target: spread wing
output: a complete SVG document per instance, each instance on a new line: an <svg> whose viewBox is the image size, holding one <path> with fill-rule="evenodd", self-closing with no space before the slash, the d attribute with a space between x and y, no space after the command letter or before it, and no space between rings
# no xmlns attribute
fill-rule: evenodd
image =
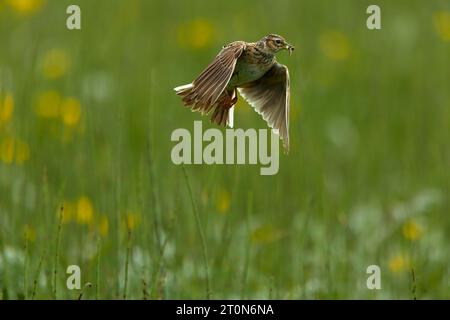
<svg viewBox="0 0 450 320"><path fill-rule="evenodd" d="M245 47L245 42L241 41L236 41L224 47L207 68L189 85L176 88L175 89L179 95L183 96L184 105L193 105L192 109L207 113L209 112L219 97L226 87L234 71L237 59L240 57Z"/></svg>
<svg viewBox="0 0 450 320"><path fill-rule="evenodd" d="M282 138L285 150L289 152L289 119L290 97L290 84L288 68L285 66L276 62L272 68L261 78L249 84L243 86L238 89L240 93L248 102L263 118L274 131Z"/></svg>

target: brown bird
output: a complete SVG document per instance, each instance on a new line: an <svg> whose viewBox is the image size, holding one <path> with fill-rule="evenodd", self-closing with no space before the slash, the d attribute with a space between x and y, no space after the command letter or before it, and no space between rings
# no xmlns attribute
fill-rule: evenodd
<svg viewBox="0 0 450 320"><path fill-rule="evenodd" d="M290 84L288 68L276 61L275 54L285 48L291 54L295 48L287 42L280 35L271 34L266 36L257 42L250 43L242 41L236 41L224 46L212 62L192 83L174 88L175 92L181 96L185 106L191 107L192 111L196 111L207 114L213 111L211 121L219 125L233 127L233 110L238 98L236 90L240 93L255 110L282 139L285 150L289 151L289 120Z"/></svg>

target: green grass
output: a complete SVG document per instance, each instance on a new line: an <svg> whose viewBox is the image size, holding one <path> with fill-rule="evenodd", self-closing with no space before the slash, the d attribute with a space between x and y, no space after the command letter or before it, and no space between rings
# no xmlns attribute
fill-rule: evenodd
<svg viewBox="0 0 450 320"><path fill-rule="evenodd" d="M312 298L370 299L391 298L416 299L449 298L450 224L450 90L450 42L444 39L450 20L440 33L434 24L440 12L450 12L449 1L378 1L382 11L382 30L372 32L365 27L367 1L279 1L275 7L272 1L190 1L48 0L35 12L20 16L5 0L0 0L0 102L10 93L14 101L14 111L9 120L0 123L0 299L78 299L104 299L253 298L299 299ZM291 78L291 154L280 154L280 172L274 176L259 176L259 166L243 165L185 166L186 179L181 166L172 165L170 133L177 128L191 128L200 115L186 110L171 88L192 81L225 43L237 40L254 41L269 33L279 33L297 47L292 57L280 52L278 59L289 67ZM55 90L64 102L68 96L79 100L82 112L78 121L67 105L51 117L40 117L36 111L40 93ZM264 121L240 98L235 115L235 127L266 128ZM45 72L45 58L52 49L60 49L70 63L57 78L48 78L57 58L50 59L50 71ZM82 11L82 31L68 31L65 27L67 5L78 2ZM83 292L66 288L66 266L80 265ZM373 264L381 266L382 290L366 289L366 268ZM60 233L59 211L61 206L73 216L63 218ZM207 118L203 118L203 129L213 127Z"/></svg>

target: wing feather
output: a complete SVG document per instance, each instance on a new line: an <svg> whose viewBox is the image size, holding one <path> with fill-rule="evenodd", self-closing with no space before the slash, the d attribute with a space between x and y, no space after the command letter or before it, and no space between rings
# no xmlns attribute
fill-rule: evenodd
<svg viewBox="0 0 450 320"><path fill-rule="evenodd" d="M211 63L192 83L192 87L187 91L180 91L179 94L183 96L183 100L186 105L192 105L194 110L198 110L202 112L208 112L215 103L226 87L234 71L237 59L239 58L246 46L245 42L240 41L236 41L224 47Z"/></svg>
<svg viewBox="0 0 450 320"><path fill-rule="evenodd" d="M290 97L290 85L289 72L287 67L276 62L272 68L261 78L249 84L244 85L238 89L240 93L249 104L255 109L275 132L280 136L283 141L285 150L289 152L289 119Z"/></svg>

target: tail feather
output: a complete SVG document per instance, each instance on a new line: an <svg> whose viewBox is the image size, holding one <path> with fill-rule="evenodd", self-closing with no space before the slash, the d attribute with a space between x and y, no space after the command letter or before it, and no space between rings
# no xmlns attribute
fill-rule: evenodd
<svg viewBox="0 0 450 320"><path fill-rule="evenodd" d="M184 85L174 88L177 95L181 96L185 106L190 107L192 111L196 111L206 115L212 111L211 122L223 126L227 125L232 128L234 120L234 105L237 101L236 90L230 91L225 90L214 103L210 103L205 105L200 103L196 98L195 87L193 83Z"/></svg>
<svg viewBox="0 0 450 320"><path fill-rule="evenodd" d="M176 87L173 89L175 90L177 95L182 95L186 94L191 91L191 89L195 86L191 83L189 84L188 84Z"/></svg>
<svg viewBox="0 0 450 320"><path fill-rule="evenodd" d="M228 120L229 110L230 109L227 109L217 106L211 118L211 122L216 124L220 126L226 126Z"/></svg>
<svg viewBox="0 0 450 320"><path fill-rule="evenodd" d="M213 114L211 118L211 122L215 123L221 126L225 126L227 125L232 128L234 123L234 106L237 101L236 91L235 90L231 91L224 91L217 101L217 103Z"/></svg>
<svg viewBox="0 0 450 320"><path fill-rule="evenodd" d="M199 103L198 98L197 100L196 88L193 83L192 83L184 85L180 86L179 86L173 89L175 90L177 95L181 96L183 102L186 107L191 107L192 111L198 111L202 113L203 114L207 111L209 106L205 106Z"/></svg>

